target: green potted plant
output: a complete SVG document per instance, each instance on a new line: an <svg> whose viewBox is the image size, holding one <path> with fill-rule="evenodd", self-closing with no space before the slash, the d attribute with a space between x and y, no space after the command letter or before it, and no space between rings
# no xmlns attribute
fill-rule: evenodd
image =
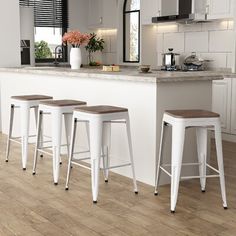
<svg viewBox="0 0 236 236"><path fill-rule="evenodd" d="M85 48L88 52L88 58L90 67L91 66L95 66L100 65L100 63L93 61L92 53L96 52L97 51L102 51L104 48L104 43L105 43L104 39L97 37L97 36L95 33L91 33L90 35L90 39L88 43Z"/></svg>

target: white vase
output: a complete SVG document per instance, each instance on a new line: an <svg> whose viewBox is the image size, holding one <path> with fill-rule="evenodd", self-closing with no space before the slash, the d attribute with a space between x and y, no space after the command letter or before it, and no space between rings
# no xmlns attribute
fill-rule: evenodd
<svg viewBox="0 0 236 236"><path fill-rule="evenodd" d="M70 61L71 69L80 69L82 61L81 54L81 49L79 48L71 48L70 53Z"/></svg>

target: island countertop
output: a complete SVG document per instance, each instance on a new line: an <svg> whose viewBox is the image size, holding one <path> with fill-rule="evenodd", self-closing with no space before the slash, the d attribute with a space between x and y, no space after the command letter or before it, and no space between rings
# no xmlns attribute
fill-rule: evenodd
<svg viewBox="0 0 236 236"><path fill-rule="evenodd" d="M196 81L222 80L225 77L236 77L236 74L229 73L221 71L205 71L189 72L177 71L173 72L163 71L154 71L154 70L149 73L141 73L135 68L125 67L121 67L120 72L105 72L100 69L102 68L86 68L82 68L79 70L71 70L70 68L58 67L20 67L18 68L0 68L0 72L21 73L27 73L42 75L61 76L74 78L78 77L83 78L89 78L106 79L111 80L113 79L118 80L140 82L156 83L171 82Z"/></svg>

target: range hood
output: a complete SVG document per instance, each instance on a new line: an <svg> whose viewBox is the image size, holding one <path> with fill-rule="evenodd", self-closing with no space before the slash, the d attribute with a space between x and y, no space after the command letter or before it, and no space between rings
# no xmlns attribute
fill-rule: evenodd
<svg viewBox="0 0 236 236"><path fill-rule="evenodd" d="M207 22L207 13L198 13L196 8L195 5L195 0L172 0L170 1L175 2L171 5L176 7L175 13L178 13L176 14L169 14L169 15L164 13L163 15L155 17L152 17L152 23L156 23L173 22L186 23L190 23ZM162 0L162 11L165 6L165 3L170 2L165 0ZM168 5L166 5L166 8L168 8Z"/></svg>

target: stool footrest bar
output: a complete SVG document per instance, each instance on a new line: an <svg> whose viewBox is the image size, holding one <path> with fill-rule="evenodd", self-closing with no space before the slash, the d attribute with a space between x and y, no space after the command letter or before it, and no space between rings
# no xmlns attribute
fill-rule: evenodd
<svg viewBox="0 0 236 236"><path fill-rule="evenodd" d="M90 170L92 169L88 166L78 163L74 161L71 161L71 165L72 164L82 167L86 169Z"/></svg>
<svg viewBox="0 0 236 236"><path fill-rule="evenodd" d="M106 168L101 168L102 170L106 170L118 168L129 166L132 164L130 163L126 164L124 164L115 166L111 166Z"/></svg>
<svg viewBox="0 0 236 236"><path fill-rule="evenodd" d="M207 175L205 176L184 176L180 178L183 179L198 179L201 178L199 179L204 178L213 178L220 177L220 175Z"/></svg>

